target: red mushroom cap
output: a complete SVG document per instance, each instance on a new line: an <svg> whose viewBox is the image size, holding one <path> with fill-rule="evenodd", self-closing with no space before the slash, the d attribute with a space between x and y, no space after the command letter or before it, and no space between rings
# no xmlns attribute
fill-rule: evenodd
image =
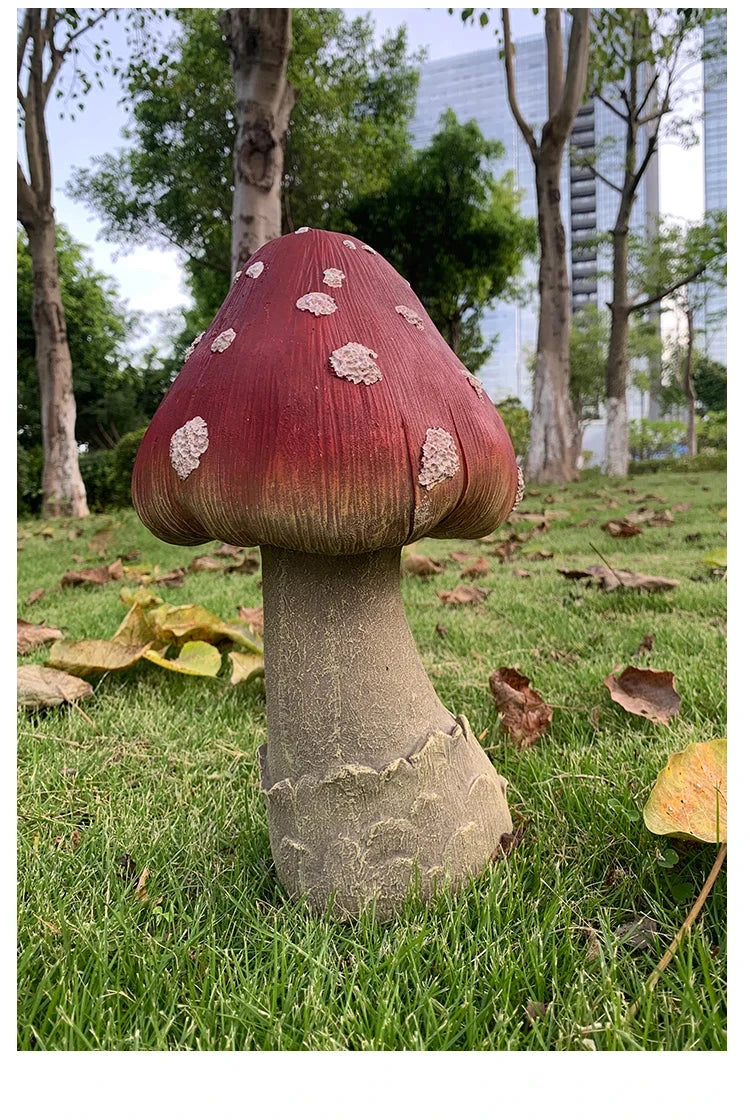
<svg viewBox="0 0 750 1120"><path fill-rule="evenodd" d="M381 256L355 238L319 230L302 230L265 244L240 271L210 327L190 346L184 366L157 411L139 449L133 475L133 501L140 518L156 536L171 543L197 544L214 538L241 545L262 544L311 553L352 554L399 546L422 537L479 537L491 531L506 518L516 502L519 475L509 437L488 395L452 352L406 282Z"/></svg>

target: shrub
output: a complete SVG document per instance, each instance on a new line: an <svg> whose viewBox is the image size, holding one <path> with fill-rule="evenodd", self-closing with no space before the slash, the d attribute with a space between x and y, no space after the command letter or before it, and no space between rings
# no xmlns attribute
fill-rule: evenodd
<svg viewBox="0 0 750 1120"><path fill-rule="evenodd" d="M43 455L41 446L25 448L18 444L17 449L17 516L31 516L39 514L41 507L41 500L42 494L41 481L43 462Z"/></svg>
<svg viewBox="0 0 750 1120"><path fill-rule="evenodd" d="M528 451L530 428L530 415L529 410L525 408L519 398L510 396L495 405L504 423L510 437L517 458L525 459Z"/></svg>
<svg viewBox="0 0 750 1120"><path fill-rule="evenodd" d="M661 459L678 454L685 446L687 428L685 422L670 420L632 420L629 425L629 437L630 453L633 459L640 460Z"/></svg>
<svg viewBox="0 0 750 1120"><path fill-rule="evenodd" d="M722 411L709 412L697 422L697 431L698 451L702 452L710 449L727 451L727 411Z"/></svg>
<svg viewBox="0 0 750 1120"><path fill-rule="evenodd" d="M114 450L114 473L113 504L121 506L131 505L131 477L137 452L147 429L143 428L127 433L120 439Z"/></svg>
<svg viewBox="0 0 750 1120"><path fill-rule="evenodd" d="M689 473L712 470L725 472L727 468L727 453L721 451L707 452L692 457L686 456L656 460L648 460L640 462L630 462L629 469L629 475L640 475L659 472L663 470L667 470L679 473Z"/></svg>
<svg viewBox="0 0 750 1120"><path fill-rule="evenodd" d="M79 454L79 466L86 491L87 501L90 511L100 512L113 504L113 493L115 480L114 459L115 453L114 449L100 449Z"/></svg>

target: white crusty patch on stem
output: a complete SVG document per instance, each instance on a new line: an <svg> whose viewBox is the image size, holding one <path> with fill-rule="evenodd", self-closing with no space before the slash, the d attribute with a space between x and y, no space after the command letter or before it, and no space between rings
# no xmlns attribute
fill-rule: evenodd
<svg viewBox="0 0 750 1120"><path fill-rule="evenodd" d="M296 307L303 311L307 311L316 316L327 315L334 313L338 309L335 302L331 297L324 293L318 292L310 292L296 300Z"/></svg>
<svg viewBox="0 0 750 1120"><path fill-rule="evenodd" d="M342 270L334 268L324 269L323 276L323 280L326 285L333 288L342 288L342 282L346 275Z"/></svg>
<svg viewBox="0 0 750 1120"><path fill-rule="evenodd" d="M329 360L337 376L348 380L354 383L372 384L382 379L382 374L373 359L377 358L377 354L369 348L359 343L350 342L332 353Z"/></svg>
<svg viewBox="0 0 750 1120"><path fill-rule="evenodd" d="M348 239L343 239L343 245L351 249L356 251L356 245L352 241Z"/></svg>
<svg viewBox="0 0 750 1120"><path fill-rule="evenodd" d="M214 339L211 345L211 351L217 353L225 351L232 343L237 335L233 328L229 328L221 333Z"/></svg>
<svg viewBox="0 0 750 1120"><path fill-rule="evenodd" d="M186 479L192 471L198 468L200 457L208 447L208 429L205 421L201 416L196 416L187 422L172 435L170 442L170 461L172 466L181 480Z"/></svg>
<svg viewBox="0 0 750 1120"><path fill-rule="evenodd" d="M191 344L186 350L184 356L184 361L187 361L191 356L205 335L206 331L203 331L196 336Z"/></svg>
<svg viewBox="0 0 750 1120"><path fill-rule="evenodd" d="M475 390L481 399L484 395L484 388L480 379L475 376L466 370L465 374L466 378L469 383Z"/></svg>
<svg viewBox="0 0 750 1120"><path fill-rule="evenodd" d="M256 280L260 276L264 269L264 264L262 261L258 261L248 267L246 271L246 276Z"/></svg>
<svg viewBox="0 0 750 1120"><path fill-rule="evenodd" d="M453 477L459 469L459 460L456 446L450 434L442 428L428 428L421 451L421 467L418 477L419 484L429 490L439 483Z"/></svg>
<svg viewBox="0 0 750 1120"><path fill-rule="evenodd" d="M420 331L424 331L424 322L417 312L404 305L399 305L394 308L405 320L414 326Z"/></svg>
<svg viewBox="0 0 750 1120"><path fill-rule="evenodd" d="M517 465L517 488L515 500L511 512L514 512L519 506L523 499L525 490L525 485L523 473L521 467Z"/></svg>

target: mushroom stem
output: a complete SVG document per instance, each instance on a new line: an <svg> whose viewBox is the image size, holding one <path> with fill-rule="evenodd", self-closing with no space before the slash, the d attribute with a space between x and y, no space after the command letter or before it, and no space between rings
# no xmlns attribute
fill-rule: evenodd
<svg viewBox="0 0 750 1120"><path fill-rule="evenodd" d="M416 875L423 898L447 881L454 886L483 867L512 826L505 798L505 781L496 772L462 716L456 719L441 703L421 663L406 618L400 592L400 548L352 556L321 556L266 547L262 548L268 743L261 750L262 783L268 806L272 848L279 878L293 895L305 894L316 909L324 909L334 894L334 913L352 915L374 900L377 914L387 917L404 902Z"/></svg>

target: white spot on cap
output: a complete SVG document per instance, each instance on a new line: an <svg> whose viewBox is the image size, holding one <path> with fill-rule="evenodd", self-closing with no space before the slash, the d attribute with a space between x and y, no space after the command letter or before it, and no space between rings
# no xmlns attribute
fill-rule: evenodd
<svg viewBox="0 0 750 1120"><path fill-rule="evenodd" d="M343 245L353 250L356 250L356 246L351 240L345 239L344 238Z"/></svg>
<svg viewBox="0 0 750 1120"><path fill-rule="evenodd" d="M514 512L519 506L524 497L525 485L524 478L521 467L517 465L517 488L515 500L511 512Z"/></svg>
<svg viewBox="0 0 750 1120"><path fill-rule="evenodd" d="M334 268L324 269L323 277L326 285L333 288L342 288L342 282L346 275L342 270Z"/></svg>
<svg viewBox="0 0 750 1120"><path fill-rule="evenodd" d="M331 297L324 293L318 292L310 292L296 300L296 307L301 310L310 312L317 317L323 315L329 315L333 313L338 309L335 302Z"/></svg>
<svg viewBox="0 0 750 1120"><path fill-rule="evenodd" d="M475 376L468 371L465 371L465 375L468 382L475 390L481 399L484 395L484 388L481 381Z"/></svg>
<svg viewBox="0 0 750 1120"><path fill-rule="evenodd" d="M374 255L376 255L376 250L375 250L371 247L369 245L362 243L362 247L365 251Z"/></svg>
<svg viewBox="0 0 750 1120"><path fill-rule="evenodd" d="M199 466L200 457L208 447L208 429L205 421L201 416L197 416L187 422L172 435L170 442L170 463L182 481Z"/></svg>
<svg viewBox="0 0 750 1120"><path fill-rule="evenodd" d="M373 359L377 358L377 353L362 344L354 342L350 342L332 353L329 360L337 376L344 378L355 383L372 384L382 379L382 374Z"/></svg>
<svg viewBox="0 0 750 1120"><path fill-rule="evenodd" d="M234 286L234 285L240 277L242 273L241 274L241 270L234 274L231 285L229 286Z"/></svg>
<svg viewBox="0 0 750 1120"><path fill-rule="evenodd" d="M400 305L394 309L408 322L416 327L419 331L424 331L424 322L419 314L406 306Z"/></svg>
<svg viewBox="0 0 750 1120"><path fill-rule="evenodd" d="M310 227L306 226L302 226L304 227L299 227L295 232L296 234L305 233L310 231Z"/></svg>
<svg viewBox="0 0 750 1120"><path fill-rule="evenodd" d="M418 477L419 484L429 490L439 483L453 477L459 469L459 460L456 446L450 434L442 428L428 428L421 451L421 467Z"/></svg>
<svg viewBox="0 0 750 1120"><path fill-rule="evenodd" d="M262 261L258 261L248 267L246 271L246 276L256 280L260 276L264 269L264 264Z"/></svg>
<svg viewBox="0 0 750 1120"><path fill-rule="evenodd" d="M231 328L220 333L214 340L211 345L211 352L223 352L229 347L236 337L236 332Z"/></svg>
<svg viewBox="0 0 750 1120"><path fill-rule="evenodd" d="M197 335L185 352L184 361L187 361L191 356L205 335L206 331L203 331Z"/></svg>

